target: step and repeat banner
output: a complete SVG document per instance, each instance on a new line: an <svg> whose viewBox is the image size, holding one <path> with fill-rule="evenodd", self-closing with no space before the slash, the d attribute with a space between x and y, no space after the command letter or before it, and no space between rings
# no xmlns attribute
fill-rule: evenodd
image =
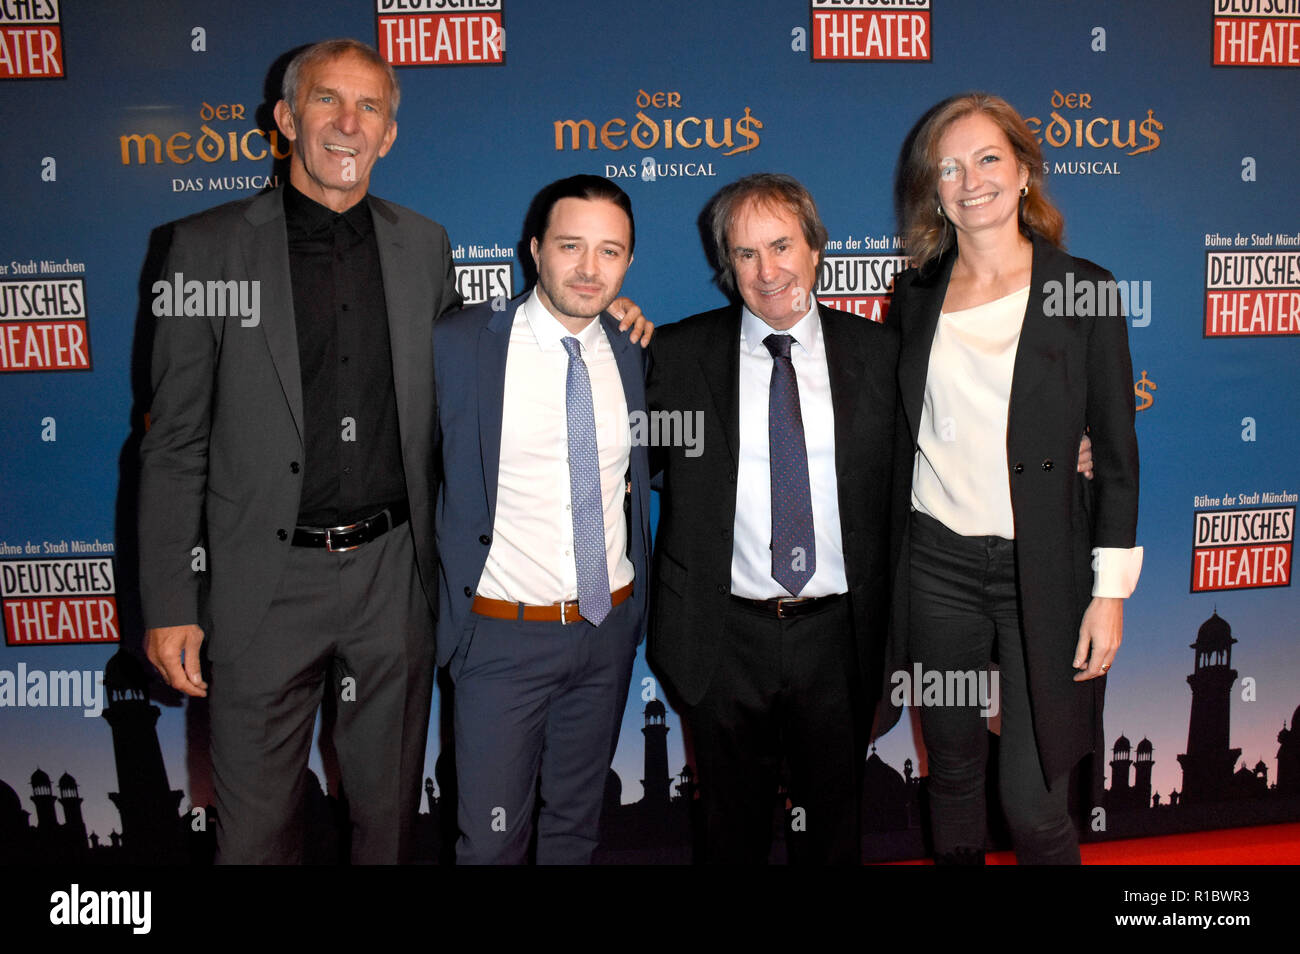
<svg viewBox="0 0 1300 954"><path fill-rule="evenodd" d="M522 293L523 213L541 185L581 171L614 178L633 198L639 244L623 290L660 324L720 305L696 221L711 195L734 178L757 171L789 172L811 188L831 234L817 294L826 303L878 321L887 309L893 276L908 263L894 220L894 189L901 144L925 110L949 94L979 88L1007 97L1042 141L1047 189L1065 213L1068 249L1113 270L1128 309L1142 467L1139 541L1146 549L1142 580L1126 609L1125 642L1109 679L1099 793L1077 808L1089 840L1300 819L1300 605L1292 576L1295 515L1300 493L1300 212L1294 133L1300 120L1300 0L997 0L302 0L268 3L245 0L0 0L0 184L5 216L0 242L0 550L0 860L202 861L212 853L205 705L182 702L143 663L134 535L136 460L148 399L149 291L158 274L167 222L285 183L290 146L270 116L287 53L315 40L346 35L369 41L396 66L403 87L397 141L373 172L372 191L442 222L451 236L460 290L470 302ZM601 861L688 861L695 785L680 720L639 656L608 788ZM913 720L905 719L869 752L863 805L866 858L907 858L923 854L926 760ZM450 721L436 697L417 830L423 860L446 859L448 769L438 761ZM332 764L315 747L309 813L320 860L330 860L339 807Z"/></svg>

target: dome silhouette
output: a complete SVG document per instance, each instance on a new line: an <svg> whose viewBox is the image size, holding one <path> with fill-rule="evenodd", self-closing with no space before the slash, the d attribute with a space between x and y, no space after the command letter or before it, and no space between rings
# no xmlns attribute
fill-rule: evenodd
<svg viewBox="0 0 1300 954"><path fill-rule="evenodd" d="M1206 652L1227 651L1235 640L1232 636L1231 626L1215 612L1199 628L1196 643L1191 647Z"/></svg>

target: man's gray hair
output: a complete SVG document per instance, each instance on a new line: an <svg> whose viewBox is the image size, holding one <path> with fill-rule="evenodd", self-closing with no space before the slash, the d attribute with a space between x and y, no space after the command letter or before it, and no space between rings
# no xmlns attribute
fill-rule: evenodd
<svg viewBox="0 0 1300 954"><path fill-rule="evenodd" d="M828 232L821 219L812 196L804 186L792 177L784 174L758 173L746 176L724 187L711 201L708 212L708 220L713 246L714 264L717 271L716 280L725 291L735 291L736 285L729 241L729 230L737 214L750 203L765 207L775 207L790 212L799 222L805 241L817 254L817 268L821 267L828 238Z"/></svg>
<svg viewBox="0 0 1300 954"><path fill-rule="evenodd" d="M400 100L400 87L396 74L391 65L374 48L363 42L352 38L338 38L320 42L303 49L290 62L284 75L281 87L281 97L288 103L291 113L297 115L299 87L303 72L312 66L347 55L354 55L384 71L389 84L388 111L386 118L388 123L394 122Z"/></svg>

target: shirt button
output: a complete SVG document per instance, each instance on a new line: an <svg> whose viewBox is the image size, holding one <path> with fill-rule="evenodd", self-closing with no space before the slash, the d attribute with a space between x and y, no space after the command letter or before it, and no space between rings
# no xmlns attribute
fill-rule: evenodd
<svg viewBox="0 0 1300 954"><path fill-rule="evenodd" d="M1045 459L1042 464L1043 471L1051 471L1055 465L1051 459Z"/></svg>
<svg viewBox="0 0 1300 954"><path fill-rule="evenodd" d="M288 535L285 529L277 529L276 533L277 539L282 541L286 540Z"/></svg>
<svg viewBox="0 0 1300 954"><path fill-rule="evenodd" d="M488 545L491 543L491 539L488 535L484 534L485 535L480 535L479 540L480 544L484 545Z"/></svg>
<svg viewBox="0 0 1300 954"><path fill-rule="evenodd" d="M473 595L473 591L471 587L465 586L463 592L466 597L470 597Z"/></svg>
<svg viewBox="0 0 1300 954"><path fill-rule="evenodd" d="M300 472L300 464L296 461L292 461L289 466L291 473L296 474Z"/></svg>

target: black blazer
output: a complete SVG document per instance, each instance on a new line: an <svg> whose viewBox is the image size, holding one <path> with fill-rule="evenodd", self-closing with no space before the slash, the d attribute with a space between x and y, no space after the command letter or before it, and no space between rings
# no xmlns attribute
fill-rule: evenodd
<svg viewBox="0 0 1300 954"><path fill-rule="evenodd" d="M656 539L647 656L655 671L687 706L700 702L716 667L720 626L729 601L739 442L739 375L740 305L734 305L658 327L649 349L647 395L650 411L703 412L703 448L698 457L687 456L684 447L653 448L651 473L662 473L661 510ZM891 467L896 394L893 378L897 357L897 337L891 328L820 305L835 419L835 453L840 521L855 640L865 687L879 687L888 609L888 537Z"/></svg>
<svg viewBox="0 0 1300 954"><path fill-rule="evenodd" d="M1135 546L1138 494L1138 452L1134 426L1134 390L1123 309L1095 317L1048 316L1046 306L1056 281L1062 293L1085 282L1115 281L1109 272L1034 236L1030 294L1013 370L1007 429L1007 459L1016 536L1016 553L1029 690L1040 756L1047 779L1059 777L1094 747L1099 737L1105 677L1076 684L1071 665L1083 614L1092 596L1091 548ZM894 484L894 529L900 545L887 673L911 665L906 650L908 585L907 531L911 480L932 342L956 254L952 250L923 274L912 268L898 275L887 323L900 331L901 345L898 378L900 393ZM1086 429L1092 441L1095 477L1091 483L1076 473L1077 448ZM889 725L898 717L887 696L882 716Z"/></svg>

